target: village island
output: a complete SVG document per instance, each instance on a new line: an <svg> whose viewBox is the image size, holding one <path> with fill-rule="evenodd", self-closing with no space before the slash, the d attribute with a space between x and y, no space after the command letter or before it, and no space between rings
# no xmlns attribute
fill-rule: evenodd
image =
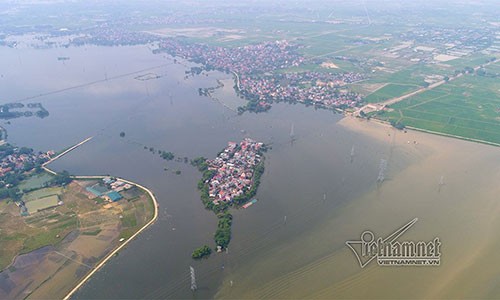
<svg viewBox="0 0 500 300"><path fill-rule="evenodd" d="M256 193L260 182L260 178L264 172L264 153L267 149L266 145L261 142L257 142L249 138L245 138L241 143L229 142L227 147L220 152L215 159L209 160L202 157L192 160L192 164L196 166L203 174L202 178L198 183L198 187L201 192L201 199L206 208L214 212L218 218L218 223L214 238L218 253L228 247L231 237L231 232L232 216L229 212L229 208L233 207L238 208L246 208L258 201L252 198ZM204 245L193 252L192 257L196 259L210 255L211 251L210 247Z"/></svg>

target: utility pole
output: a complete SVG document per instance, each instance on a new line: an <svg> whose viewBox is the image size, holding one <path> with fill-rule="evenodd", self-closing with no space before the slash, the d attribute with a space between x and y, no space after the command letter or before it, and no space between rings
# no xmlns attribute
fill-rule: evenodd
<svg viewBox="0 0 500 300"><path fill-rule="evenodd" d="M194 292L197 288L196 282L195 271L193 267L191 265L190 268L191 284L191 290Z"/></svg>

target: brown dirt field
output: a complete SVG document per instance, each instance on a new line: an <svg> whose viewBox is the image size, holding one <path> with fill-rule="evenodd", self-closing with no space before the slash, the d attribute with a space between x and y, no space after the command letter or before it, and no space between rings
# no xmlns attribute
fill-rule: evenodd
<svg viewBox="0 0 500 300"><path fill-rule="evenodd" d="M86 196L84 187L88 185L88 181L82 182L74 181L65 190L61 198L64 204L55 208L40 212L28 217L20 217L19 208L13 203L0 205L0 262L4 268L0 277L0 299L21 299L28 298L37 299L62 298L108 253L119 245L119 238L135 232L150 220L154 208L149 198L144 194L132 201L126 199L113 203L98 204ZM30 245L40 247L51 244L50 248L43 248L17 257L11 266L12 259L24 249L28 240ZM125 213L135 218L135 223L128 220L129 227L123 225Z"/></svg>

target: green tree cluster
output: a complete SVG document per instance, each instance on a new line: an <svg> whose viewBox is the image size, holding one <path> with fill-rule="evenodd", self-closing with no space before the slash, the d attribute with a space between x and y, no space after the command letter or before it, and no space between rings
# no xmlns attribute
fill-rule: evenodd
<svg viewBox="0 0 500 300"><path fill-rule="evenodd" d="M159 151L160 156L164 159L167 160L173 160L175 157L174 153L165 151Z"/></svg>
<svg viewBox="0 0 500 300"><path fill-rule="evenodd" d="M206 158L202 157L199 157L192 159L190 163L192 164L190 165L197 167L200 172L204 172L208 169L208 165L206 161Z"/></svg>
<svg viewBox="0 0 500 300"><path fill-rule="evenodd" d="M212 249L206 245L203 246L198 248L193 251L192 256L193 259L200 259L206 257L210 255L212 251Z"/></svg>
<svg viewBox="0 0 500 300"><path fill-rule="evenodd" d="M227 248L231 239L231 234L232 216L229 212L226 212L218 214L218 224L216 232L214 236L215 241L217 245L222 247L223 248Z"/></svg>
<svg viewBox="0 0 500 300"><path fill-rule="evenodd" d="M19 190L18 188L0 188L0 199L10 198L15 201L20 200L22 195Z"/></svg>
<svg viewBox="0 0 500 300"><path fill-rule="evenodd" d="M391 119L390 124L397 129L401 130L405 129L405 125L401 122L397 122L393 120L392 121Z"/></svg>
<svg viewBox="0 0 500 300"><path fill-rule="evenodd" d="M57 185L65 185L71 182L72 180L71 176L68 171L65 170L61 172L55 175L55 176L52 180L52 184Z"/></svg>

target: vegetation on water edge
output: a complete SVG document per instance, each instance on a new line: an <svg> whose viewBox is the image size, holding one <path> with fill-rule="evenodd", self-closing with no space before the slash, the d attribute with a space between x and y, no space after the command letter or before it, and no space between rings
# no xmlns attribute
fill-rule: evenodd
<svg viewBox="0 0 500 300"><path fill-rule="evenodd" d="M192 159L190 163L192 164L190 165L197 167L200 172L203 172L207 170L208 169L208 165L206 161L206 158L202 157L199 157Z"/></svg>
<svg viewBox="0 0 500 300"><path fill-rule="evenodd" d="M159 151L160 156L164 159L167 160L173 160L175 158L175 154L171 152L163 151Z"/></svg>
<svg viewBox="0 0 500 300"><path fill-rule="evenodd" d="M200 259L206 257L207 257L211 254L212 250L209 246L205 245L202 245L204 246L198 248L193 251L192 256L193 259Z"/></svg>
<svg viewBox="0 0 500 300"><path fill-rule="evenodd" d="M35 116L39 118L44 118L48 116L49 112L43 107L41 103L29 103L26 105L17 101L16 103L9 103L0 105L0 119L5 119L5 120L17 118L22 117L30 117Z"/></svg>
<svg viewBox="0 0 500 300"><path fill-rule="evenodd" d="M214 237L216 244L222 248L227 248L231 239L231 232L232 218L233 218L231 214L227 212L223 212L225 213L218 214L218 223L216 232L214 236Z"/></svg>

